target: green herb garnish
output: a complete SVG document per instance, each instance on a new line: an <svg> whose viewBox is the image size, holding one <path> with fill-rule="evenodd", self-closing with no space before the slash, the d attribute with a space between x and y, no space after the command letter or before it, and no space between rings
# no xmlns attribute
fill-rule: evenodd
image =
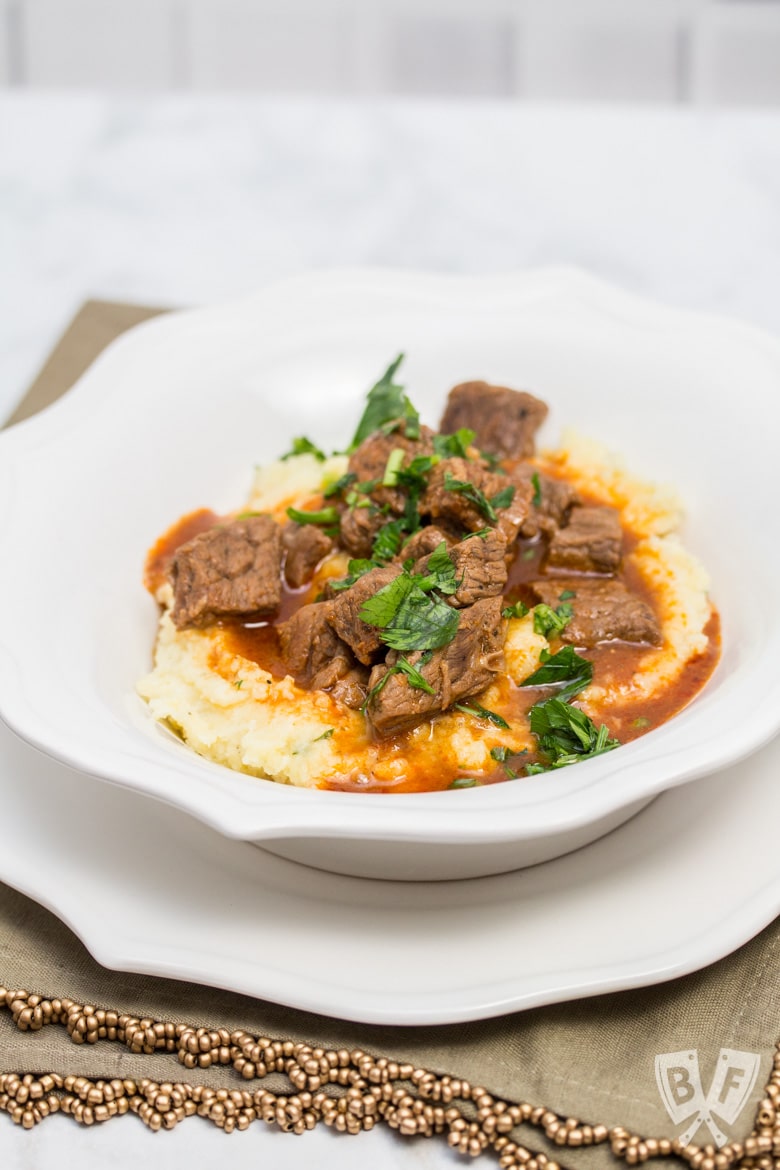
<svg viewBox="0 0 780 1170"><path fill-rule="evenodd" d="M475 437L475 432L468 428L461 428L452 434L434 434L433 439L434 452L441 458L459 457L468 458L467 450L472 444Z"/></svg>
<svg viewBox="0 0 780 1170"><path fill-rule="evenodd" d="M386 523L378 532L374 540L372 550L372 561L379 565L392 560L400 550L405 532L402 520L394 520Z"/></svg>
<svg viewBox="0 0 780 1170"><path fill-rule="evenodd" d="M495 530L492 527L488 526L471 533L466 533L461 539L463 542L471 537L478 537L483 540Z"/></svg>
<svg viewBox="0 0 780 1170"><path fill-rule="evenodd" d="M419 438L419 416L404 392L403 387L395 383L393 379L405 355L399 355L369 392L365 408L349 448L350 452L355 450L368 436L383 429L388 430L403 423L406 435L411 438Z"/></svg>
<svg viewBox="0 0 780 1170"><path fill-rule="evenodd" d="M455 709L478 718L487 720L502 729L509 730L510 726L500 715L483 707L478 704L474 703L472 704L455 704Z"/></svg>
<svg viewBox="0 0 780 1170"><path fill-rule="evenodd" d="M534 489L534 493L532 499L533 506L537 507L541 504L542 496L541 485L538 472L534 472L531 477L531 483Z"/></svg>
<svg viewBox="0 0 780 1170"><path fill-rule="evenodd" d="M640 716L632 721L632 726L638 729L642 729L648 727L651 723L650 719L644 716Z"/></svg>
<svg viewBox="0 0 780 1170"><path fill-rule="evenodd" d="M410 663L404 656L399 656L396 662L388 668L378 683L373 686L367 694L361 709L364 713L373 700L395 674L403 673L407 676L410 686L432 695L436 693L417 668ZM425 665L431 660L431 653L429 652L420 657L420 665Z"/></svg>
<svg viewBox="0 0 780 1170"><path fill-rule="evenodd" d="M332 526L338 527L339 513L335 507L329 507L315 511L302 511L289 506L286 511L289 518L301 525L312 524L325 527Z"/></svg>
<svg viewBox="0 0 780 1170"><path fill-rule="evenodd" d="M435 589L444 594L450 595L456 592L459 585L456 576L456 569L447 549L446 541L442 540L435 550L430 554L425 575L420 579L419 584L424 591Z"/></svg>
<svg viewBox="0 0 780 1170"><path fill-rule="evenodd" d="M363 603L359 615L363 621L381 630L382 641L391 648L402 651L435 649L449 643L455 637L459 624L459 613L431 592L442 584L448 587L449 581L443 570L425 575L412 574L405 565L403 573Z"/></svg>
<svg viewBox="0 0 780 1170"><path fill-rule="evenodd" d="M241 689L244 680L242 679L238 679L233 681L233 684L236 689Z"/></svg>
<svg viewBox="0 0 780 1170"><path fill-rule="evenodd" d="M402 466L405 455L404 448L394 448L388 457L383 477L381 482L383 486L395 486L397 482L397 475Z"/></svg>
<svg viewBox="0 0 780 1170"><path fill-rule="evenodd" d="M492 499L488 499L483 492L472 483L454 477L450 471L445 472L444 486L446 490L461 494L471 503L489 520L495 522L498 518L496 509L503 509L511 503L515 493L515 487L510 485L498 492Z"/></svg>
<svg viewBox="0 0 780 1170"><path fill-rule="evenodd" d="M569 589L565 589L559 596L559 601L566 601L572 599L576 597L576 592Z"/></svg>
<svg viewBox="0 0 780 1170"><path fill-rule="evenodd" d="M357 479L357 475L353 472L347 472L326 486L323 491L323 496L328 499L340 494L348 487L350 487Z"/></svg>
<svg viewBox="0 0 780 1170"><path fill-rule="evenodd" d="M459 789L477 786L477 779L470 777L458 777L449 785L450 789Z"/></svg>
<svg viewBox="0 0 780 1170"><path fill-rule="evenodd" d="M295 456L303 454L312 454L319 462L324 462L327 457L325 453L314 444L305 435L292 439L292 449L282 456L280 460L285 461Z"/></svg>
<svg viewBox="0 0 780 1170"><path fill-rule="evenodd" d="M566 627L573 617L573 610L570 604L564 603L554 610L546 604L540 604L534 607L533 614L534 632L546 637L551 634L555 635L560 633Z"/></svg>
<svg viewBox="0 0 780 1170"><path fill-rule="evenodd" d="M607 727L603 723L599 729L584 712L559 698L552 698L532 707L530 713L531 732L537 737L540 749L548 759L550 767L556 768L601 754L619 746L619 740L610 737Z"/></svg>
<svg viewBox="0 0 780 1170"><path fill-rule="evenodd" d="M326 740L333 736L335 729L332 727L325 730L322 734L315 738L312 742L314 743Z"/></svg>
<svg viewBox="0 0 780 1170"><path fill-rule="evenodd" d="M529 609L520 599L512 605L507 607L502 610L502 616L505 618L523 618L528 614Z"/></svg>
<svg viewBox="0 0 780 1170"><path fill-rule="evenodd" d="M568 646L551 656L548 651L542 651L541 660L542 665L521 683L522 687L537 687L555 685L561 688L556 695L558 699L571 698L585 688L592 681L593 665L591 661L581 657L572 647Z"/></svg>

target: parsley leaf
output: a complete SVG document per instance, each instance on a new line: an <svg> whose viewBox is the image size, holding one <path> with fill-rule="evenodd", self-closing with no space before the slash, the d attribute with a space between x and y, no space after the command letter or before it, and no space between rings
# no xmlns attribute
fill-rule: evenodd
<svg viewBox="0 0 780 1170"><path fill-rule="evenodd" d="M308 453L313 455L319 462L324 462L327 458L324 452L315 445L305 436L293 438L291 450L282 456L280 460L285 461L295 456Z"/></svg>
<svg viewBox="0 0 780 1170"><path fill-rule="evenodd" d="M400 550L405 530L403 520L394 520L388 522L379 529L373 543L372 552L372 560L377 564L381 564L391 560L397 555Z"/></svg>
<svg viewBox="0 0 780 1170"><path fill-rule="evenodd" d="M348 472L326 486L322 493L325 498L331 498L342 493L343 491L357 480L357 475L353 472Z"/></svg>
<svg viewBox="0 0 780 1170"><path fill-rule="evenodd" d="M349 448L351 453L370 435L400 421L404 421L406 434L411 438L419 437L419 416L404 392L403 387L392 381L403 359L404 354L399 355L369 392L365 408Z"/></svg>
<svg viewBox="0 0 780 1170"><path fill-rule="evenodd" d="M467 532L461 539L463 542L471 537L478 537L483 540L494 531L492 527L488 526L489 527L484 527L474 532Z"/></svg>
<svg viewBox="0 0 780 1170"><path fill-rule="evenodd" d="M457 777L449 786L450 789L459 789L477 786L477 780L472 777Z"/></svg>
<svg viewBox="0 0 780 1170"><path fill-rule="evenodd" d="M549 760L549 766L555 768L603 753L619 746L619 741L610 737L607 727L603 723L599 729L583 711L556 697L531 707L530 716L531 730L537 738L541 750Z"/></svg>
<svg viewBox="0 0 780 1170"><path fill-rule="evenodd" d="M502 617L507 618L521 618L527 615L529 611L527 606L520 600L510 606L506 607L502 610Z"/></svg>
<svg viewBox="0 0 780 1170"><path fill-rule="evenodd" d="M534 607L533 614L534 632L546 637L550 634L559 634L573 618L573 610L570 604L564 603L554 610L546 604L540 604Z"/></svg>
<svg viewBox="0 0 780 1170"><path fill-rule="evenodd" d="M543 650L541 659L542 665L521 683L522 687L536 687L552 685L562 685L556 696L559 700L572 697L581 691L591 682L593 674L593 665L591 661L580 656L570 645L552 655Z"/></svg>
<svg viewBox="0 0 780 1170"><path fill-rule="evenodd" d="M330 727L312 741L314 743L326 740L333 736L335 728Z"/></svg>
<svg viewBox="0 0 780 1170"><path fill-rule="evenodd" d="M395 486L397 483L397 475L402 466L405 454L404 448L393 448L388 457L383 477L381 482L383 486Z"/></svg>
<svg viewBox="0 0 780 1170"><path fill-rule="evenodd" d="M492 496L490 502L494 509L504 509L509 506L514 498L516 490L514 485L508 485Z"/></svg>
<svg viewBox="0 0 780 1170"><path fill-rule="evenodd" d="M434 434L433 439L434 452L441 458L455 457L468 458L467 450L472 444L475 437L475 432L468 428L461 428L452 434Z"/></svg>
<svg viewBox="0 0 780 1170"><path fill-rule="evenodd" d="M286 511L289 518L301 525L314 524L320 526L337 526L339 521L339 515L336 507L329 507L315 511L302 511L292 507L288 507Z"/></svg>
<svg viewBox="0 0 780 1170"><path fill-rule="evenodd" d="M457 479L448 470L445 474L444 489L461 494L481 512L488 520L495 522L498 518L496 509L506 508L512 501L516 490L514 485L508 485L497 493L489 500L484 493L471 482Z"/></svg>
<svg viewBox="0 0 780 1170"><path fill-rule="evenodd" d="M404 572L364 602L359 615L363 621L382 630L381 638L385 644L396 650L430 650L447 644L455 637L459 624L459 613L439 598L427 592L434 589L439 581L449 584L443 572L423 576L412 574L405 567Z"/></svg>
<svg viewBox="0 0 780 1170"><path fill-rule="evenodd" d="M509 730L510 726L500 715L487 709L476 703L470 704L455 704L455 709L464 713L472 715L476 718L485 719L497 726L505 730Z"/></svg>
<svg viewBox="0 0 780 1170"><path fill-rule="evenodd" d="M364 574L372 569L378 567L374 560L367 559L353 559L348 562L347 570L349 574L344 578L340 580L330 580L329 584L331 589L336 592L339 592L349 588Z"/></svg>
<svg viewBox="0 0 780 1170"><path fill-rule="evenodd" d="M534 489L532 500L532 505L538 508L541 503L542 497L541 485L538 472L534 472L531 477L531 483Z"/></svg>
<svg viewBox="0 0 780 1170"><path fill-rule="evenodd" d="M456 592L459 584L456 578L456 569L447 549L446 541L442 540L435 550L431 553L428 559L427 571L424 577L419 580L420 587L424 590L434 588L445 594L450 595Z"/></svg>
<svg viewBox="0 0 780 1170"><path fill-rule="evenodd" d="M570 589L566 589L560 593L559 598L560 601L566 601L576 597L576 592Z"/></svg>

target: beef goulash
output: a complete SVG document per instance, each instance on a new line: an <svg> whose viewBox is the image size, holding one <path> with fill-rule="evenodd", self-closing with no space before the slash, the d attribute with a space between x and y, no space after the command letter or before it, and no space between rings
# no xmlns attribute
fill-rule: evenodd
<svg viewBox="0 0 780 1170"><path fill-rule="evenodd" d="M716 665L720 631L703 570L674 535L680 514L669 493L634 478L594 443L571 435L558 450L536 453L536 433L548 414L547 405L532 394L475 380L450 390L438 432L424 425L396 378L400 357L372 389L347 454L328 457L308 438L299 438L277 464L259 470L246 509L225 517L204 510L185 517L158 541L147 558L145 582L162 607L153 671L138 685L152 712L204 756L253 775L306 787L389 792L468 787L525 777L598 756L656 727L692 700Z"/></svg>

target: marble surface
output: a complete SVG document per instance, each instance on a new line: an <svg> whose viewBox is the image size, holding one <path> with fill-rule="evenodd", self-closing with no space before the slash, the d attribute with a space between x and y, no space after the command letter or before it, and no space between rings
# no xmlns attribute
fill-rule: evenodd
<svg viewBox="0 0 780 1170"><path fill-rule="evenodd" d="M494 102L350 102L222 97L112 98L5 91L0 99L0 415L8 412L56 337L85 296L102 296L173 305L211 302L239 296L272 279L311 268L344 264L374 264L478 273L560 262L579 264L626 287L670 302L740 316L780 332L780 114L525 106Z"/></svg>
<svg viewBox="0 0 780 1170"><path fill-rule="evenodd" d="M369 264L483 273L551 263L576 263L622 286L675 304L735 315L780 333L780 114L516 107L509 103L348 102L220 97L111 98L94 95L23 94L7 91L0 98L0 417L8 414L79 303L89 296L183 305L231 299L281 276L323 266ZM256 1127L229 1140L197 1119L160 1138L132 1118L106 1129L80 1130L58 1117L26 1135L0 1115L0 1164L15 1168L130 1167L157 1155L172 1165L209 1166L227 1149L236 1169L265 1157L282 1170L313 1165L393 1167L402 1163L398 1137L377 1131L354 1142L319 1131L297 1140ZM422 1167L461 1164L440 1143L404 1142L404 1164Z"/></svg>

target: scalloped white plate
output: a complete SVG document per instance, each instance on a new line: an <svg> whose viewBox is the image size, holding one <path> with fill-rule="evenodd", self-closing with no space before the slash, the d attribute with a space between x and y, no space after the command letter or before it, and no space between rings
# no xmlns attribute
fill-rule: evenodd
<svg viewBox="0 0 780 1170"><path fill-rule="evenodd" d="M0 723L0 877L60 915L104 966L209 984L307 1010L363 1022L402 1025L451 1023L671 979L715 961L752 937L780 912L780 867L775 833L780 814L780 740L720 775L668 792L623 827L578 852L533 868L478 880L434 883L380 882L322 873L227 839L182 813L72 771L31 749Z"/></svg>
<svg viewBox="0 0 780 1170"><path fill-rule="evenodd" d="M595 838L664 790L736 761L766 742L780 725L780 611L773 601L780 570L776 509L780 471L775 451L780 415L780 342L745 326L659 307L565 269L483 278L364 271L313 275L280 284L236 305L172 315L142 326L114 344L66 397L41 415L0 435L0 613L0 715L26 739L66 763L187 810L228 836L259 842L295 858L344 872L404 877L458 877L497 872L555 856ZM297 790L227 771L198 757L153 724L134 692L135 680L147 669L157 609L138 583L145 549L177 516L201 504L228 509L244 496L253 463L276 456L301 429L335 446L350 429L366 387L401 346L408 352L408 388L429 421L435 421L449 385L472 375L531 388L552 404L547 439L564 423L600 437L640 474L674 483L689 506L686 542L708 565L723 623L723 659L703 696L666 726L611 754L556 773L484 788L443 793L382 796Z"/></svg>

